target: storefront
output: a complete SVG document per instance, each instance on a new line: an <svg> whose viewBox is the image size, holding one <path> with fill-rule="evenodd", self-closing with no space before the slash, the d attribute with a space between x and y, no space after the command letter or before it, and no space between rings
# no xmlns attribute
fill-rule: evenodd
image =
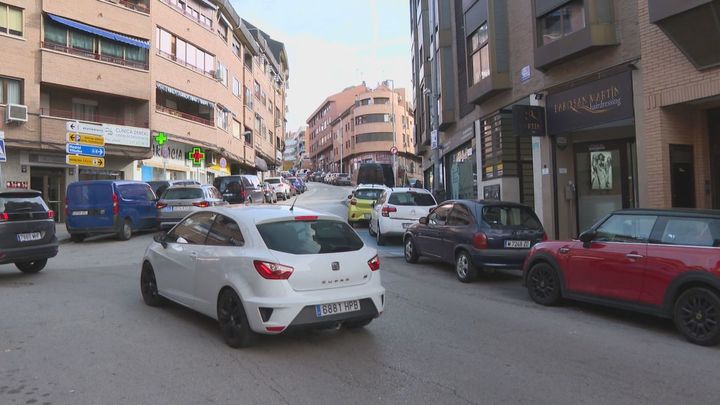
<svg viewBox="0 0 720 405"><path fill-rule="evenodd" d="M181 180L191 178L191 173L194 169L187 157L187 153L191 147L183 143L172 141L166 141L163 146L153 143L151 147L152 151L152 158L138 162L139 166L140 176L136 176L136 180L146 181L161 180Z"/></svg>
<svg viewBox="0 0 720 405"><path fill-rule="evenodd" d="M474 200L478 198L477 177L477 162L475 154L476 146L476 142L474 138L447 154L445 158L446 178L446 195L448 199L469 199Z"/></svg>
<svg viewBox="0 0 720 405"><path fill-rule="evenodd" d="M630 70L603 75L579 85L548 94L546 105L547 129L552 141L554 155L552 172L554 176L556 226L561 237L573 237L587 229L605 215L615 210L638 206L638 177L632 74Z"/></svg>

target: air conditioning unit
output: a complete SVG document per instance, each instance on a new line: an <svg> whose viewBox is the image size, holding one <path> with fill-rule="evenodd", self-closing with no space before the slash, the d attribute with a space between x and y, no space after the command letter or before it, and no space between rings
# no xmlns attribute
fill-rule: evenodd
<svg viewBox="0 0 720 405"><path fill-rule="evenodd" d="M213 71L213 75L216 80L219 81L223 81L223 70L221 69L217 69Z"/></svg>
<svg viewBox="0 0 720 405"><path fill-rule="evenodd" d="M28 117L27 106L23 105L15 104L8 104L6 108L6 114L5 121L6 123L17 122L28 122Z"/></svg>

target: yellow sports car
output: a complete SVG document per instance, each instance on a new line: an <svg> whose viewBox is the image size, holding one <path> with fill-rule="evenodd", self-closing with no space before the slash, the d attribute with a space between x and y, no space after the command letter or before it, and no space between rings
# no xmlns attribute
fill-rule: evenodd
<svg viewBox="0 0 720 405"><path fill-rule="evenodd" d="M354 226L355 225L361 222L369 222L373 207L373 203L377 201L380 196L385 189L385 187L380 185L359 185L348 197L349 201L348 208L348 223Z"/></svg>

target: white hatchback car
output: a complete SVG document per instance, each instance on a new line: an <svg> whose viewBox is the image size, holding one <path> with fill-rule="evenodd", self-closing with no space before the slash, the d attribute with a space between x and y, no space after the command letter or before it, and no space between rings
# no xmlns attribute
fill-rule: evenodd
<svg viewBox="0 0 720 405"><path fill-rule="evenodd" d="M411 188L388 188L380 195L372 212L368 230L371 236L375 236L378 245L384 245L388 236L402 236L408 228L422 217L429 215L431 209L437 207L437 202L431 193L425 189Z"/></svg>
<svg viewBox="0 0 720 405"><path fill-rule="evenodd" d="M233 347L249 346L256 334L277 334L294 327L330 327L342 325L349 328L364 327L383 312L385 290L382 285L379 271L380 263L375 249L365 245L352 228L339 217L298 208L271 206L211 208L191 214L168 232L158 234L146 251L141 270L141 293L146 304L156 307L168 299L218 320L226 343Z"/></svg>

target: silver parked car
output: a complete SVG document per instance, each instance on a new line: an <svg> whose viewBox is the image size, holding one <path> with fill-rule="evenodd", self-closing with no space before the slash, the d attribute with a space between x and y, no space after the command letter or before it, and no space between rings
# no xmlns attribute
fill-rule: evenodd
<svg viewBox="0 0 720 405"><path fill-rule="evenodd" d="M158 213L158 221L161 228L168 228L173 226L179 222L191 212L204 208L215 206L225 206L229 204L224 201L219 191L213 185L185 185L181 186L172 186L165 190L157 203Z"/></svg>

